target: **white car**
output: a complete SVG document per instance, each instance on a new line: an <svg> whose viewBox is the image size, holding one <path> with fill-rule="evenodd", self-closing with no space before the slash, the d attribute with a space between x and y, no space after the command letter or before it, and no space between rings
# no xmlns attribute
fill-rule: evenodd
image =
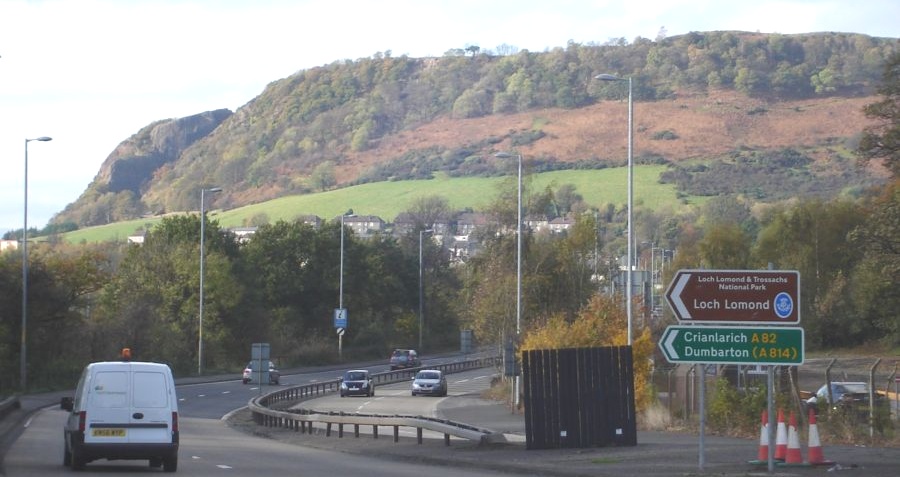
<svg viewBox="0 0 900 477"><path fill-rule="evenodd" d="M280 384L280 373L272 361L268 361L268 373L260 373L258 369L260 362L259 360L251 360L243 371L242 380L243 384L247 384L255 380L260 382L260 374L268 374L268 383L274 385Z"/></svg>

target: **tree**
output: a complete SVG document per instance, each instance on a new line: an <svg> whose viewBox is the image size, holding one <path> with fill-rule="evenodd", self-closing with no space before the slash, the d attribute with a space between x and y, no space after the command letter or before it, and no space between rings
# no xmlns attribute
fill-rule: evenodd
<svg viewBox="0 0 900 477"><path fill-rule="evenodd" d="M703 264L706 268L719 269L731 269L736 270L749 268L750 262L752 238L740 228L738 224L730 223L717 223L708 229L698 245L702 256Z"/></svg>
<svg viewBox="0 0 900 477"><path fill-rule="evenodd" d="M417 228L424 229L431 228L434 224L440 220L447 220L451 215L451 210L449 202L447 198L442 196L431 195L421 197L414 200L407 211L409 215L415 223Z"/></svg>
<svg viewBox="0 0 900 477"><path fill-rule="evenodd" d="M900 344L900 322L897 318L896 310L900 308L900 294L897 290L900 273L900 181L895 181L883 189L881 195L872 200L868 207L867 220L851 234L852 243L865 252L863 260L857 264L852 276L852 301L854 309L863 317L865 329L869 332L868 336L873 339L880 339L891 345Z"/></svg>
<svg viewBox="0 0 900 477"><path fill-rule="evenodd" d="M883 159L885 165L891 172L894 178L900 178L900 52L895 52L888 60L885 65L881 85L878 89L879 94L884 97L881 101L867 105L863 110L867 117L878 120L878 124L866 128L857 150L864 162L874 159Z"/></svg>
<svg viewBox="0 0 900 477"><path fill-rule="evenodd" d="M317 165L310 176L310 184L315 190L324 191L332 187L336 184L335 171L335 163L332 161L326 161Z"/></svg>
<svg viewBox="0 0 900 477"><path fill-rule="evenodd" d="M560 314L553 315L541 325L527 330L521 345L522 350L610 346L623 346L627 344L627 317L618 300L614 297L596 293L581 310L574 321L568 321ZM646 409L653 398L650 383L651 372L650 365L654 350L650 329L638 324L632 341L636 398L636 407L640 410Z"/></svg>

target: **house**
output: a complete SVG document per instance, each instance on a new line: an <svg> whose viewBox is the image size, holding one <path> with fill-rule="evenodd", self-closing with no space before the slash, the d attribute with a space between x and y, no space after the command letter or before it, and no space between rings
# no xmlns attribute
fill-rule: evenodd
<svg viewBox="0 0 900 477"><path fill-rule="evenodd" d="M375 233L382 232L385 228L385 222L380 217L368 215L361 215L357 216L344 216L343 221L344 225L349 226L358 237L367 237ZM339 216L336 220L341 220Z"/></svg>
<svg viewBox="0 0 900 477"><path fill-rule="evenodd" d="M0 240L0 252L7 250L18 250L18 240Z"/></svg>
<svg viewBox="0 0 900 477"><path fill-rule="evenodd" d="M476 230L477 228L486 226L488 222L487 216L485 214L469 212L461 213L457 221L457 235L464 236L468 236Z"/></svg>
<svg viewBox="0 0 900 477"><path fill-rule="evenodd" d="M237 227L226 229L235 235L237 241L242 244L248 242L257 231L259 227L254 226L250 227Z"/></svg>
<svg viewBox="0 0 900 477"><path fill-rule="evenodd" d="M407 212L403 212L398 214L393 223L393 235L396 237L400 237L413 232L417 228L417 223L413 216Z"/></svg>
<svg viewBox="0 0 900 477"><path fill-rule="evenodd" d="M548 219L544 216L527 216L523 221L523 226L528 230L535 232L539 232L543 230L548 228L549 224Z"/></svg>
<svg viewBox="0 0 900 477"><path fill-rule="evenodd" d="M557 217L549 222L549 228L551 232L555 234L567 232L570 228L574 226L576 222L574 218L570 217Z"/></svg>
<svg viewBox="0 0 900 477"><path fill-rule="evenodd" d="M319 229L322 224L322 220L319 216L312 214L308 215L301 215L296 217L295 221L310 225L315 229Z"/></svg>
<svg viewBox="0 0 900 477"><path fill-rule="evenodd" d="M144 243L147 232L144 228L136 231L132 234L127 237L127 243L141 245Z"/></svg>

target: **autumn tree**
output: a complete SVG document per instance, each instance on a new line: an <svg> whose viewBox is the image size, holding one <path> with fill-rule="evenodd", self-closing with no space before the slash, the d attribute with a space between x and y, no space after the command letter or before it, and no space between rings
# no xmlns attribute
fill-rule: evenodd
<svg viewBox="0 0 900 477"><path fill-rule="evenodd" d="M858 151L864 161L876 159L883 159L885 165L892 173L895 179L900 178L900 52L894 52L885 64L881 84L877 92L884 98L880 101L867 105L864 109L866 116L876 120L877 124L866 128L859 145Z"/></svg>
<svg viewBox="0 0 900 477"><path fill-rule="evenodd" d="M521 350L575 348L612 346L623 346L627 344L628 330L627 317L620 302L614 297L596 293L579 313L573 321L566 320L562 314L555 314L540 325L528 330L522 339ZM654 347L650 329L640 323L632 323L632 339L636 404L638 410L645 410L654 398L650 391L651 363Z"/></svg>

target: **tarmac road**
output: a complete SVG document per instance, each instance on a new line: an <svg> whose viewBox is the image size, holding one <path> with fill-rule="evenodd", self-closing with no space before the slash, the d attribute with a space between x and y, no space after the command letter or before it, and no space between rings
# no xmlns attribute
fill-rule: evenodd
<svg viewBox="0 0 900 477"><path fill-rule="evenodd" d="M775 475L784 476L829 475L838 472L861 476L894 477L900 475L900 449L853 446L828 446L823 449L824 457L835 463L827 466L777 466L774 474L768 474L768 465L754 465L747 463L758 458L759 440L706 435L704 449L704 466L700 466L699 435L681 432L638 431L638 446L576 449L526 450L524 415L511 412L504 404L480 398L478 392L439 400L435 416L504 433L508 441L504 444L479 445L469 441L453 439L448 447L441 438L426 439L420 446L413 437L402 437L396 444L388 431L382 430L378 439L361 429L359 438L346 429L341 439L335 431L328 437L322 428L311 435L285 429L260 427L252 422L246 409L228 417L229 424L248 433L298 445L395 460L405 460L442 466L496 470L524 475L568 476L665 476L710 475L724 476ZM801 442L803 458L807 456L806 442Z"/></svg>
<svg viewBox="0 0 900 477"><path fill-rule="evenodd" d="M701 470L699 463L699 439L697 435L677 432L638 431L638 446L576 449L527 450L524 435L524 417L520 414L512 414L504 405L474 397L464 397L444 401L445 406L438 406L442 417L457 421L470 423L504 433L509 441L505 444L481 445L467 441L454 440L446 447L442 439L427 439L420 445L412 438L401 438L396 444L386 431L377 440L362 432L358 438L346 430L342 439L334 432L327 438L323 429L312 435L279 428L260 428L250 421L249 412L242 411L230 416L229 424L252 434L294 444L394 460L403 460L464 468L490 469L527 475L566 476L670 476L703 475L732 476L761 475L797 476L832 475L835 471L851 475L884 477L900 475L900 449L844 446L829 446L823 449L824 457L836 463L828 466L791 467L777 466L775 474L768 474L766 465L752 465L747 462L756 459L758 452L758 440L711 436L705 437L705 464ZM807 454L806 443L801 443L803 457Z"/></svg>
<svg viewBox="0 0 900 477"><path fill-rule="evenodd" d="M433 465L490 469L530 475L565 476L624 476L628 475L659 476L707 475L730 476L763 475L796 476L840 474L881 477L900 475L900 449L857 446L824 446L824 457L836 463L829 466L807 467L777 467L774 474L767 473L767 467L747 464L758 455L758 439L743 439L706 435L703 468L699 463L699 439L697 435L679 432L638 431L638 446L578 449L526 450L524 415L511 413L503 404L481 399L476 394L441 400L437 412L445 418L504 433L508 439L506 444L482 446L466 441L453 440L449 447L440 439L427 439L420 445L411 438L401 438L397 444L385 433L377 440L365 435L355 438L351 432L339 439L334 432L331 436L302 434L284 429L258 427L249 420L249 411L236 412L228 418L229 424L254 436L271 438L294 444L388 459L409 460ZM6 437L0 448L1 456L10 440L14 441L28 415L41 407L57 404L63 392L21 397L21 408L0 421L0 437ZM857 372L866 370L874 360L867 360L855 366ZM802 442L802 456L807 456L806 442ZM821 372L821 364L813 373Z"/></svg>

